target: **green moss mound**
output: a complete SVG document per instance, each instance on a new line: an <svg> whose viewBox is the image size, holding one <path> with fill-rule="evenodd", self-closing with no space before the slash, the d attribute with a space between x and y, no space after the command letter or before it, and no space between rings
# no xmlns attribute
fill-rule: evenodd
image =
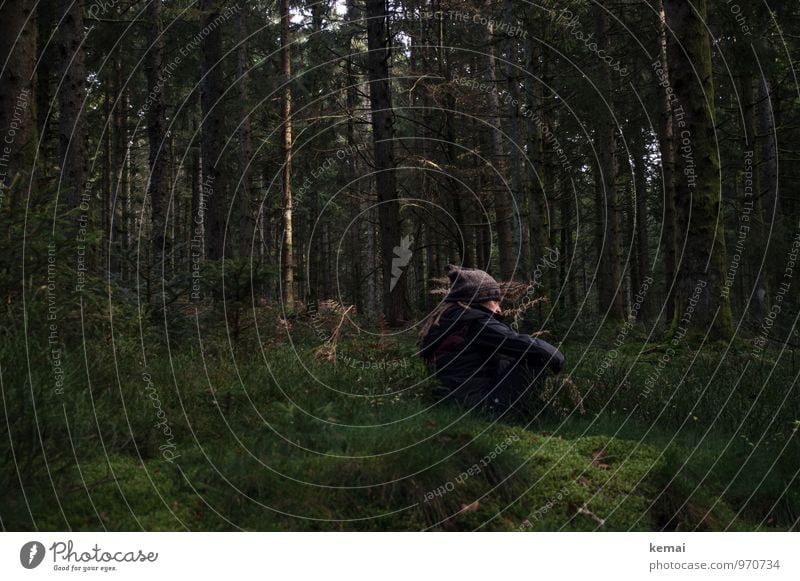
<svg viewBox="0 0 800 581"><path fill-rule="evenodd" d="M87 485L60 498L64 513L51 510L51 516L37 521L42 530L59 530L65 517L74 530L388 530L413 531L428 530L545 531L722 530L735 520L726 504L709 499L691 498L682 483L671 480L668 462L653 447L601 436L567 439L516 428L494 426L490 432L476 438L461 429L442 433L413 453L413 461L400 462L395 454L350 459L314 454L277 458L267 468L242 451L205 449L206 469L185 473L179 466L156 460L137 462L126 456L82 465L80 472Z"/></svg>
<svg viewBox="0 0 800 581"><path fill-rule="evenodd" d="M32 378L37 404L52 413L25 414L26 378L22 375L7 378L20 392L8 400L21 402L12 437L26 464L8 470L4 482L10 491L0 505L3 527L10 530L170 530L608 531L787 529L794 513L779 521L775 500L787 490L781 469L793 478L792 463L773 465L770 457L757 454L743 466L741 446L721 432L711 439L648 424L644 430L628 419L625 401L604 415L591 412L599 385L586 397L587 414L567 419L569 405L547 406L542 417L528 427L492 423L472 412L427 402L428 379L416 360L404 366L368 370L316 360L313 348L283 345L270 347L263 360L243 357L234 365L228 355L176 354L171 360L154 358L148 371L159 398L156 410L137 362L129 360L115 389L82 390L72 379L64 407L57 398L47 407L47 376ZM372 360L404 360L406 345L372 354ZM171 427L169 436L157 427L161 411ZM161 451L168 441L174 461L166 461ZM25 436L42 429L42 441ZM359 345L346 345L349 354Z"/></svg>

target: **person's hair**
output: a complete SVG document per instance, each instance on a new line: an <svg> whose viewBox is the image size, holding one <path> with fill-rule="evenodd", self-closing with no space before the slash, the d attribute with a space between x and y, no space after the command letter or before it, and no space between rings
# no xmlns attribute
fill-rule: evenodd
<svg viewBox="0 0 800 581"><path fill-rule="evenodd" d="M470 306L460 301L456 303L450 302L441 302L427 317L423 322L421 326L417 341L417 348L422 349L425 339L433 327L438 325L443 314L456 304L463 308L467 308Z"/></svg>

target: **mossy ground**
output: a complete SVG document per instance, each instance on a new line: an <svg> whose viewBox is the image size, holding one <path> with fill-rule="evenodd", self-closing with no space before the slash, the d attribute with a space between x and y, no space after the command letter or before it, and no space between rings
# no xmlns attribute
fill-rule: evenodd
<svg viewBox="0 0 800 581"><path fill-rule="evenodd" d="M214 467L197 464L186 473L180 465L170 465L158 459L139 461L124 455L84 463L71 476L72 482L85 484L58 496L61 505L33 506L41 530L62 530L66 519L74 530L389 530L611 531L658 530L672 521L672 528L711 530L726 528L747 529L746 523L736 522L730 509L722 502L712 507L712 499L678 497L670 486L668 465L655 448L628 441L596 436L573 440L527 432L520 428L494 428L490 437L477 438L459 430L438 436L429 454L416 454L416 467L389 456L357 460L319 456L302 459L279 458L267 469L243 458L241 451L206 450ZM514 442L492 460L482 463L498 444ZM472 476L460 477L477 465L481 469ZM440 460L437 465L425 467L430 460ZM187 457L184 462L194 464L196 459Z"/></svg>
<svg viewBox="0 0 800 581"><path fill-rule="evenodd" d="M785 492L785 475L761 466L758 487L734 473L733 455L747 449L747 443L733 438L701 438L697 430L671 433L662 422L648 423L624 414L621 406L579 416L562 394L554 396L531 426L510 425L450 406L434 405L425 396L431 385L420 363L409 358L414 346L397 344L375 348L362 343L343 343L345 354L363 359L406 361L402 366L363 368L315 359L313 343L274 343L262 352L174 352L171 358L152 358L147 367L174 440L166 439L136 365L117 352L117 361L126 371L117 375L107 353L96 353L97 387L64 405L71 450L52 443L64 428L58 414L37 419L48 430L48 465L31 465L38 482L5 498L1 512L4 528L52 530L495 530L507 531L754 530L791 528L797 497ZM164 442L174 442L172 462L163 457ZM775 499L782 500L784 514L770 507ZM81 394L76 372L71 389ZM38 405L49 402L43 393Z"/></svg>

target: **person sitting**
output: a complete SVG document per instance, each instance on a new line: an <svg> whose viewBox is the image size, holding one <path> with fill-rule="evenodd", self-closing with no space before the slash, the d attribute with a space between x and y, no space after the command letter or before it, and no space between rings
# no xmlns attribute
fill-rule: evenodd
<svg viewBox="0 0 800 581"><path fill-rule="evenodd" d="M510 415L522 419L530 419L530 392L544 381L547 372L560 373L566 359L558 349L544 340L517 333L504 323L500 304L502 293L499 284L485 271L449 265L447 275L452 285L442 304L434 310L422 326L418 343L420 354L427 362L444 388L437 390L439 397L457 402L469 408L479 408L495 417Z"/></svg>

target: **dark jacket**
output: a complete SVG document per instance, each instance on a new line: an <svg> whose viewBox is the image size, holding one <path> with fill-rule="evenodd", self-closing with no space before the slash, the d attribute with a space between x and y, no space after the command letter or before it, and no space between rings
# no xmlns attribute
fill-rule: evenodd
<svg viewBox="0 0 800 581"><path fill-rule="evenodd" d="M438 325L432 326L422 345L421 355L433 364L438 379L447 387L454 388L469 380L480 379L493 380L496 376L498 362L524 359L533 367L540 369L547 368L555 373L560 372L564 364L564 357L558 349L545 341L515 332L503 322L503 317L479 305L472 305L466 308L456 304L441 316Z"/></svg>

